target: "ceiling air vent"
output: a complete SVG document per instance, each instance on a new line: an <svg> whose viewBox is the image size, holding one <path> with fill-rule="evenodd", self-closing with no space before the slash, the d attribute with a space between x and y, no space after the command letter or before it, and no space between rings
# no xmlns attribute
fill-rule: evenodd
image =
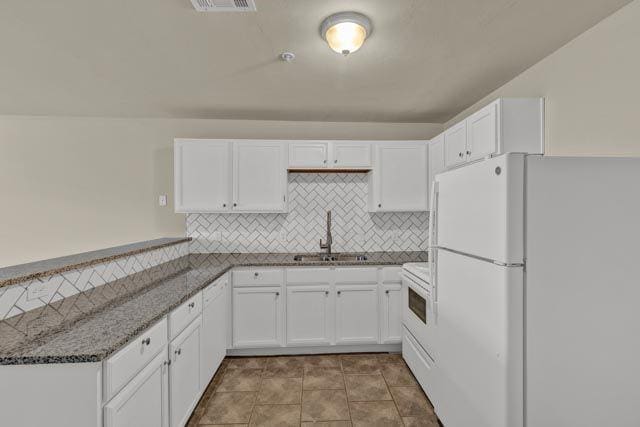
<svg viewBox="0 0 640 427"><path fill-rule="evenodd" d="M192 3L195 9L200 12L239 12L256 11L255 0L191 0Z"/></svg>

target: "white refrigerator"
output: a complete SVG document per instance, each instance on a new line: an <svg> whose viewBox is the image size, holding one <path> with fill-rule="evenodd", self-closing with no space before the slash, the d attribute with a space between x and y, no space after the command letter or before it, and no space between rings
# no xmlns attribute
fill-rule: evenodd
<svg viewBox="0 0 640 427"><path fill-rule="evenodd" d="M485 160L437 175L433 184L430 236L431 276L436 328L430 344L438 371L438 390L433 394L435 410L445 427L503 427L640 426L640 277L634 267L640 263L640 158L571 158L510 154Z"/></svg>

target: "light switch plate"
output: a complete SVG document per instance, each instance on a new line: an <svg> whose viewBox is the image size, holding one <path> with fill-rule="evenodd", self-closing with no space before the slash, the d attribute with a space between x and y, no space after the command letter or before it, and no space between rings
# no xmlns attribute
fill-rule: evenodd
<svg viewBox="0 0 640 427"><path fill-rule="evenodd" d="M160 206L166 206L167 204L167 195L160 195L158 198L159 207Z"/></svg>

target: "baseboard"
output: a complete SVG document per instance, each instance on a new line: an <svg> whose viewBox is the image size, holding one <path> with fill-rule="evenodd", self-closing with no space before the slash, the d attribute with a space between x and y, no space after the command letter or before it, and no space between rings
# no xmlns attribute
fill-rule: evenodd
<svg viewBox="0 0 640 427"><path fill-rule="evenodd" d="M359 345L346 345L294 347L255 348L227 349L227 356L263 356L286 355L330 354L340 353L385 352L397 353L402 351L402 346L399 342L398 344L381 344Z"/></svg>

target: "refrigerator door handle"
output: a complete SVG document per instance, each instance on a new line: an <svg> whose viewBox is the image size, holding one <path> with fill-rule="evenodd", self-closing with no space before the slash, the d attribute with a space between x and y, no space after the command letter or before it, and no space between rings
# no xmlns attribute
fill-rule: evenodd
<svg viewBox="0 0 640 427"><path fill-rule="evenodd" d="M437 262L438 252L437 248L431 248L429 255L430 257L430 273L431 295L431 302L433 317L433 324L437 326L438 320L438 293L437 266Z"/></svg>
<svg viewBox="0 0 640 427"><path fill-rule="evenodd" d="M433 321L434 325L437 325L438 317L438 295L437 272L437 227L438 213L439 191L439 182L435 180L432 185L430 207L431 205L431 212L429 218L429 247L428 254L429 258L431 291L432 295L431 302L433 317Z"/></svg>
<svg viewBox="0 0 640 427"><path fill-rule="evenodd" d="M438 181L433 181L431 192L431 200L430 202L431 210L429 218L429 239L428 246L433 247L437 246L437 225L438 205L439 185Z"/></svg>

